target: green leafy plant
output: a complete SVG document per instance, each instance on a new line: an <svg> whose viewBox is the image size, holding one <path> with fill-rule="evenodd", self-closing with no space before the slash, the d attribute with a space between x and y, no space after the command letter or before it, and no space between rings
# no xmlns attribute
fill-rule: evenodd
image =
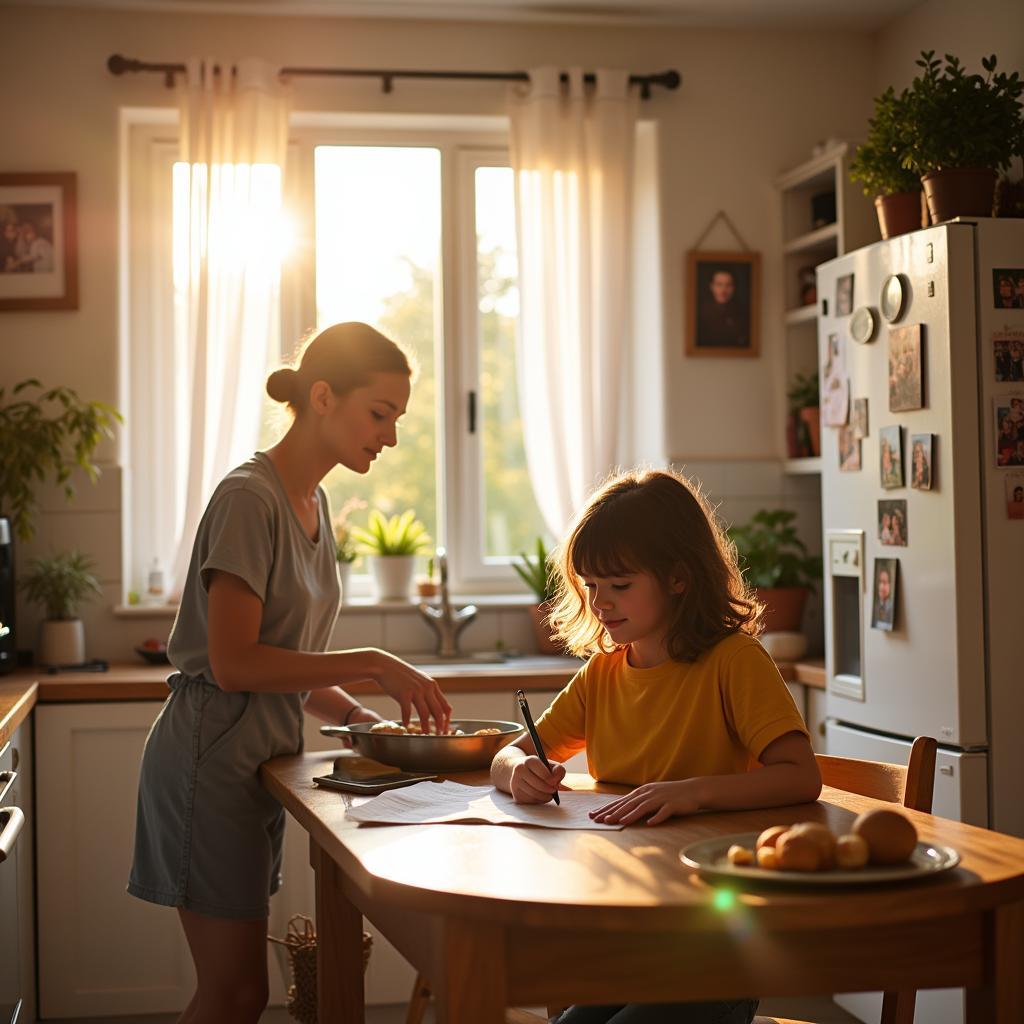
<svg viewBox="0 0 1024 1024"><path fill-rule="evenodd" d="M783 509L769 510L763 509L755 514L749 523L729 528L728 535L736 547L740 568L749 584L757 588L814 587L821 577L821 557L808 556L805 545L797 534L794 524L796 513Z"/></svg>
<svg viewBox="0 0 1024 1024"><path fill-rule="evenodd" d="M99 584L93 573L94 565L88 557L77 551L35 558L20 582L28 600L43 606L47 620L75 620L78 606L87 600L102 593Z"/></svg>
<svg viewBox="0 0 1024 1024"><path fill-rule="evenodd" d="M908 92L906 109L907 129L903 166L922 176L930 172L950 168L990 168L996 170L1007 168L1013 157L1024 153L1024 108L1021 101L1024 85L1018 73L996 72L997 59L994 54L981 60L987 76L968 74L956 57L945 54L945 64L930 51L922 51L917 65L924 70L914 80Z"/></svg>
<svg viewBox="0 0 1024 1024"><path fill-rule="evenodd" d="M905 89L898 96L890 85L875 101L874 115L869 121L869 129L865 142L858 147L850 163L849 174L851 180L863 182L865 195L872 196L921 191L920 177L904 164L908 143L908 116L909 92Z"/></svg>
<svg viewBox="0 0 1024 1024"><path fill-rule="evenodd" d="M532 556L519 552L519 561L513 562L513 568L541 604L552 601L556 591L556 574L542 538L538 537L536 543L536 554Z"/></svg>
<svg viewBox="0 0 1024 1024"><path fill-rule="evenodd" d="M346 563L352 563L358 556L352 533L352 528L349 524L349 518L352 512L366 506L365 502L358 498L350 498L342 507L338 514L334 516L332 521L335 543L336 561Z"/></svg>
<svg viewBox="0 0 1024 1024"><path fill-rule="evenodd" d="M81 400L74 390L64 387L43 390L39 380L27 379L13 386L8 400L6 389L0 387L0 511L9 516L17 536L24 541L31 540L35 534L33 515L37 507L36 488L50 479L62 486L66 499L71 500L75 493L71 480L72 471L79 466L94 483L100 471L90 458L102 438L113 436L113 425L122 419L116 410L102 402ZM39 392L30 398L31 388Z"/></svg>
<svg viewBox="0 0 1024 1024"><path fill-rule="evenodd" d="M819 406L820 399L818 374L810 374L796 373L787 391L787 396L790 412L798 412L804 408L814 408Z"/></svg>
<svg viewBox="0 0 1024 1024"><path fill-rule="evenodd" d="M411 508L403 513L385 517L379 510L373 509L369 515L366 529L355 526L351 527L351 535L365 553L381 556L414 555L430 548L431 540L424 525L415 515Z"/></svg>

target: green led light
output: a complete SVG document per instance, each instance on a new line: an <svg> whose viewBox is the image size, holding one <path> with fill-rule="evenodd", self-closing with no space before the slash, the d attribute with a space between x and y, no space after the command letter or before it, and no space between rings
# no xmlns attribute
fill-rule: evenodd
<svg viewBox="0 0 1024 1024"><path fill-rule="evenodd" d="M735 904L735 895L733 891L729 889L716 889L713 899L713 904L716 909L722 911L726 911L732 909Z"/></svg>

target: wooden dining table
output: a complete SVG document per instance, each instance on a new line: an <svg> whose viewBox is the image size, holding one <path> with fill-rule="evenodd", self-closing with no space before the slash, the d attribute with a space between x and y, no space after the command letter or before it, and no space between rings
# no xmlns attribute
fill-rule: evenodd
<svg viewBox="0 0 1024 1024"><path fill-rule="evenodd" d="M263 784L310 835L310 860L315 871L319 1022L353 1024L364 1020L362 933L364 915L432 985L438 1022L446 1024L500 1024L506 1007L795 996L857 991L965 987L968 1024L1024 1023L1024 840L908 809L922 841L958 850L960 865L929 878L885 884L809 886L729 882L688 868L680 861L680 850L694 841L758 831L770 825L820 820L836 832L847 831L857 814L884 803L826 787L816 803L743 812L707 813L614 831L564 830L498 825L362 825L346 817L347 808L366 799L314 786L313 776L330 773L336 752L280 757L262 766ZM623 787L601 786L587 776L569 775L570 788L624 792ZM449 776L464 784L486 785L486 771Z"/></svg>

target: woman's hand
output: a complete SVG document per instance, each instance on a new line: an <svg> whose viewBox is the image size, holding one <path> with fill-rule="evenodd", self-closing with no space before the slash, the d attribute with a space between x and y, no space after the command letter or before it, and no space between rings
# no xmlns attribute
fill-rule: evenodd
<svg viewBox="0 0 1024 1024"><path fill-rule="evenodd" d="M550 773L538 756L531 755L516 764L512 770L510 780L510 792L517 803L545 803L551 800L556 790L569 790L561 782L566 774L565 766L560 763L552 763Z"/></svg>
<svg viewBox="0 0 1024 1024"><path fill-rule="evenodd" d="M378 652L385 661L376 678L381 689L399 703L402 724L408 726L411 717L411 710L415 707L422 728L428 729L432 718L437 732L447 732L451 715L451 706L433 678L398 658L385 652Z"/></svg>
<svg viewBox="0 0 1024 1024"><path fill-rule="evenodd" d="M646 784L591 812L590 817L601 823L629 825L647 816L647 825L659 824L671 817L693 814L702 808L697 793L698 778L680 781L663 782Z"/></svg>

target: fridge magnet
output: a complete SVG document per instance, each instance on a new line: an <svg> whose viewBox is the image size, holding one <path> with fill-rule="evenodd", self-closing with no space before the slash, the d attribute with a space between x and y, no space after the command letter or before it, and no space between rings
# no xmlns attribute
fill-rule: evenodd
<svg viewBox="0 0 1024 1024"><path fill-rule="evenodd" d="M861 440L854 435L854 428L850 425L844 425L839 427L838 436L839 466L840 471L847 472L860 471L862 467L861 462Z"/></svg>
<svg viewBox="0 0 1024 1024"><path fill-rule="evenodd" d="M902 487L904 483L902 460L902 446L901 427L897 425L880 428L880 483L883 488L890 489Z"/></svg>
<svg viewBox="0 0 1024 1024"><path fill-rule="evenodd" d="M911 434L911 488L922 490L931 490L933 478L933 464L932 460L933 434Z"/></svg>
<svg viewBox="0 0 1024 1024"><path fill-rule="evenodd" d="M902 278L895 274L889 276L885 281L882 288L880 299L880 306L882 314L887 322L892 323L898 320L903 313L906 291Z"/></svg>
<svg viewBox="0 0 1024 1024"><path fill-rule="evenodd" d="M871 627L891 632L894 627L898 558L876 558L874 564L874 574L873 597Z"/></svg>
<svg viewBox="0 0 1024 1024"><path fill-rule="evenodd" d="M759 353L760 292L760 253L748 251L732 251L718 252L692 250L687 255L686 285L689 311L685 353L690 356L737 356L756 357Z"/></svg>
<svg viewBox="0 0 1024 1024"><path fill-rule="evenodd" d="M996 464L1000 467L1017 467L1024 466L1024 392L998 396L994 400L996 431Z"/></svg>
<svg viewBox="0 0 1024 1024"><path fill-rule="evenodd" d="M828 351L823 373L822 418L824 423L829 426L840 426L847 423L849 414L849 381L846 366L845 344L843 338L838 334L830 334L828 341Z"/></svg>
<svg viewBox="0 0 1024 1024"><path fill-rule="evenodd" d="M878 500L878 537L881 544L887 546L908 546L908 528L907 503L905 499L885 500Z"/></svg>
<svg viewBox="0 0 1024 1024"><path fill-rule="evenodd" d="M70 309L78 309L77 260L75 217L75 175L71 173L0 173L0 310L16 311Z"/></svg>
<svg viewBox="0 0 1024 1024"><path fill-rule="evenodd" d="M1006 326L1002 331L994 332L992 337L995 365L995 381L1000 382L1024 382L1024 329L1013 329Z"/></svg>
<svg viewBox="0 0 1024 1024"><path fill-rule="evenodd" d="M850 422L853 429L853 435L857 440L862 439L868 436L868 398L858 398L853 400Z"/></svg>
<svg viewBox="0 0 1024 1024"><path fill-rule="evenodd" d="M1006 475L1005 482L1007 513L1009 520L1024 520L1024 473L1014 472Z"/></svg>
<svg viewBox="0 0 1024 1024"><path fill-rule="evenodd" d="M999 309L1024 309L1024 268L994 268L992 272L993 278L994 306Z"/></svg>
<svg viewBox="0 0 1024 1024"><path fill-rule="evenodd" d="M915 324L889 330L889 411L911 411L923 408L923 390L921 324Z"/></svg>
<svg viewBox="0 0 1024 1024"><path fill-rule="evenodd" d="M870 342L874 336L877 322L875 315L871 308L866 306L861 306L856 309L850 321L850 334L856 342L863 344Z"/></svg>
<svg viewBox="0 0 1024 1024"><path fill-rule="evenodd" d="M836 316L845 316L851 314L853 306L854 274L849 274L837 278L836 287Z"/></svg>

